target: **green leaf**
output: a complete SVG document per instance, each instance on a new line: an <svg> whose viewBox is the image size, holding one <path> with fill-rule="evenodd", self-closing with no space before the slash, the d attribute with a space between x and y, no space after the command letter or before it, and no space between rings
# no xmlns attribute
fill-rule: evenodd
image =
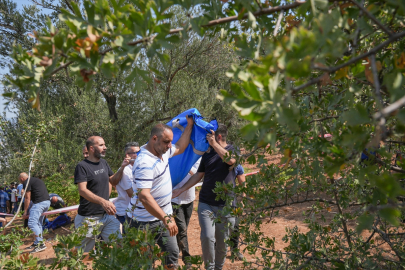
<svg viewBox="0 0 405 270"><path fill-rule="evenodd" d="M368 229L366 230L371 230L374 221L374 217L373 215L363 214L358 219L358 223L359 223L356 228L357 233L361 233L362 231Z"/></svg>
<svg viewBox="0 0 405 270"><path fill-rule="evenodd" d="M249 81L243 82L242 84L247 93L254 99L257 100L261 100L261 96L259 91L256 86L255 86L251 80Z"/></svg>
<svg viewBox="0 0 405 270"><path fill-rule="evenodd" d="M399 218L401 214L401 212L399 209L392 207L389 207L382 209L379 211L379 215L390 223L395 226L397 226L401 223L399 223Z"/></svg>
<svg viewBox="0 0 405 270"><path fill-rule="evenodd" d="M364 106L360 104L356 104L355 108L353 108L346 112L342 114L342 121L347 121L347 124L352 126L356 125L365 124L370 122L370 118L367 110Z"/></svg>

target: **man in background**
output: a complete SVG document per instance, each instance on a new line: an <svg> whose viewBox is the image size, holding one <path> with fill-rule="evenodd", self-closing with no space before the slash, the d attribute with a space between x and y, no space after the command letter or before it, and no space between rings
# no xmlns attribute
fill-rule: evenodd
<svg viewBox="0 0 405 270"><path fill-rule="evenodd" d="M129 165L124 168L123 175L120 181L116 186L116 189L118 193L118 198L114 202L116 209L116 216L120 223L124 225L126 218L126 212L131 199L133 195L133 190L132 186L133 182L132 168L133 168L134 161L131 161ZM140 149L138 142L128 142L124 148L125 158L135 160Z"/></svg>
<svg viewBox="0 0 405 270"><path fill-rule="evenodd" d="M22 194L23 184L20 183L17 187L18 197L17 195L17 200L18 204L21 202L22 198Z"/></svg>
<svg viewBox="0 0 405 270"><path fill-rule="evenodd" d="M51 203L50 206L51 207L54 209L58 209L66 207L66 203L64 201L58 194L54 193L51 193L49 194Z"/></svg>
<svg viewBox="0 0 405 270"><path fill-rule="evenodd" d="M17 212L18 204L18 192L15 186L15 183L13 183L12 187L13 187L11 195L11 204L12 212L10 213L15 214Z"/></svg>
<svg viewBox="0 0 405 270"><path fill-rule="evenodd" d="M235 187L236 172L232 167L235 163L236 159L232 158L232 154L235 150L234 146L226 142L228 133L227 128L224 124L219 124L218 129L207 135L207 139L212 150L203 154L197 173L196 172L182 188L173 190L173 199L182 193L195 185L204 177L203 184L199 196L198 216L201 229L201 242L203 257L205 268L209 270L222 269L226 259L227 245L225 241L229 238L229 227L227 226L230 222L232 229L235 223L235 218L229 215L222 215L221 213L225 205L226 201L221 199L216 200L216 194L213 190L215 189L217 183L224 184L232 183ZM229 155L230 159L225 158ZM219 221L214 222L215 218Z"/></svg>
<svg viewBox="0 0 405 270"><path fill-rule="evenodd" d="M190 219L191 219L193 208L193 203L195 199L195 186L180 194L178 197L172 199L172 203L174 216L175 221L178 228L177 242L179 249L182 253L182 260L184 264L189 268L192 264L186 259L190 257L188 241L187 231ZM190 177L196 173L198 168L200 164L201 157L193 166L185 178L173 188L175 189L179 189L188 181Z"/></svg>
<svg viewBox="0 0 405 270"><path fill-rule="evenodd" d="M43 231L42 226L44 218L45 217L41 215L48 210L50 205L49 195L45 183L41 179L34 177L29 178L27 174L23 172L18 177L19 181L23 184L23 188L25 192L24 213L23 218L26 218L28 215L28 209L32 200L32 205L29 211L28 226L33 232L35 236L34 243L29 247L34 249L29 253L36 253L42 251L46 249L46 245L42 242L43 240L42 235Z"/></svg>
<svg viewBox="0 0 405 270"><path fill-rule="evenodd" d="M7 203L9 199L8 195L4 190L4 186L0 186L0 213L2 213L6 214L7 212ZM0 215L0 218L5 218L5 215ZM3 227L3 222L0 222L0 227Z"/></svg>
<svg viewBox="0 0 405 270"><path fill-rule="evenodd" d="M115 217L116 209L113 203L109 201L112 185L116 186L122 177L124 168L129 164L129 159L124 159L120 168L114 175L106 160L104 160L107 148L103 138L99 136L90 136L86 142L86 146L89 156L76 165L74 176L74 182L78 187L80 198L80 202L78 212L75 219L75 227L88 226L86 237L82 242L81 246L85 252L89 252L94 248L95 240L93 233L94 228L99 225L98 232L104 241L108 242L110 234L117 233L120 238L120 223Z"/></svg>
<svg viewBox="0 0 405 270"><path fill-rule="evenodd" d="M5 191L8 195L8 199L9 198L7 202L7 213L10 214L11 214L12 208L11 197L12 189L12 185L14 184L10 184L10 185L5 187Z"/></svg>
<svg viewBox="0 0 405 270"><path fill-rule="evenodd" d="M84 145L82 149L82 153L85 160L86 159L89 157L89 153L86 145Z"/></svg>

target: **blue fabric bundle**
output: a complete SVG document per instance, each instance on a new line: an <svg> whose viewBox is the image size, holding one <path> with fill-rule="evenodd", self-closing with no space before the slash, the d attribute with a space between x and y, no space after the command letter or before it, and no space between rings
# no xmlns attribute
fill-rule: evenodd
<svg viewBox="0 0 405 270"><path fill-rule="evenodd" d="M172 158L169 161L170 170L173 188L188 174L188 173L194 164L204 153L208 149L209 145L206 139L206 134L211 133L210 130L216 131L218 127L217 121L213 120L209 123L205 122L197 109L193 108L179 114L166 124L173 127L173 139L172 144L174 144L178 141L187 125L187 121L186 116L192 116L195 123L193 127L190 139L190 143L183 153Z"/></svg>

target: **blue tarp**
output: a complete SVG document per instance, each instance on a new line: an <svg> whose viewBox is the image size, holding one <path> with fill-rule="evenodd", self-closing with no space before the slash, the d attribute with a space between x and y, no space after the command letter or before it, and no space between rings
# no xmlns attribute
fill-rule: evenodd
<svg viewBox="0 0 405 270"><path fill-rule="evenodd" d="M173 139L172 143L175 144L179 139L187 124L186 116L193 116L194 121L195 123L193 127L190 139L190 143L186 150L180 155L174 157L169 160L169 164L173 187L183 180L194 164L204 153L208 149L209 145L206 139L206 134L211 130L216 131L218 127L217 121L213 120L209 123L205 122L197 109L193 108L179 114L166 124L173 127Z"/></svg>

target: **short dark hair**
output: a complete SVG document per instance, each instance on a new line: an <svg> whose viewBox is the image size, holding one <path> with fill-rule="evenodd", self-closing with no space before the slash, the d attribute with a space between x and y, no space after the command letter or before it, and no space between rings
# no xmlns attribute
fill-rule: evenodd
<svg viewBox="0 0 405 270"><path fill-rule="evenodd" d="M223 124L219 124L217 130L215 132L215 136L221 135L222 136L222 140L225 141L227 137L228 133L228 131L227 127Z"/></svg>
<svg viewBox="0 0 405 270"><path fill-rule="evenodd" d="M124 148L124 153L131 147L139 147L139 143L137 142L130 142L126 143L126 144Z"/></svg>
<svg viewBox="0 0 405 270"><path fill-rule="evenodd" d="M159 138L160 138L164 131L168 129L171 130L173 128L165 124L161 123L160 123L156 125L152 128L150 135L150 139L151 138L155 135Z"/></svg>

